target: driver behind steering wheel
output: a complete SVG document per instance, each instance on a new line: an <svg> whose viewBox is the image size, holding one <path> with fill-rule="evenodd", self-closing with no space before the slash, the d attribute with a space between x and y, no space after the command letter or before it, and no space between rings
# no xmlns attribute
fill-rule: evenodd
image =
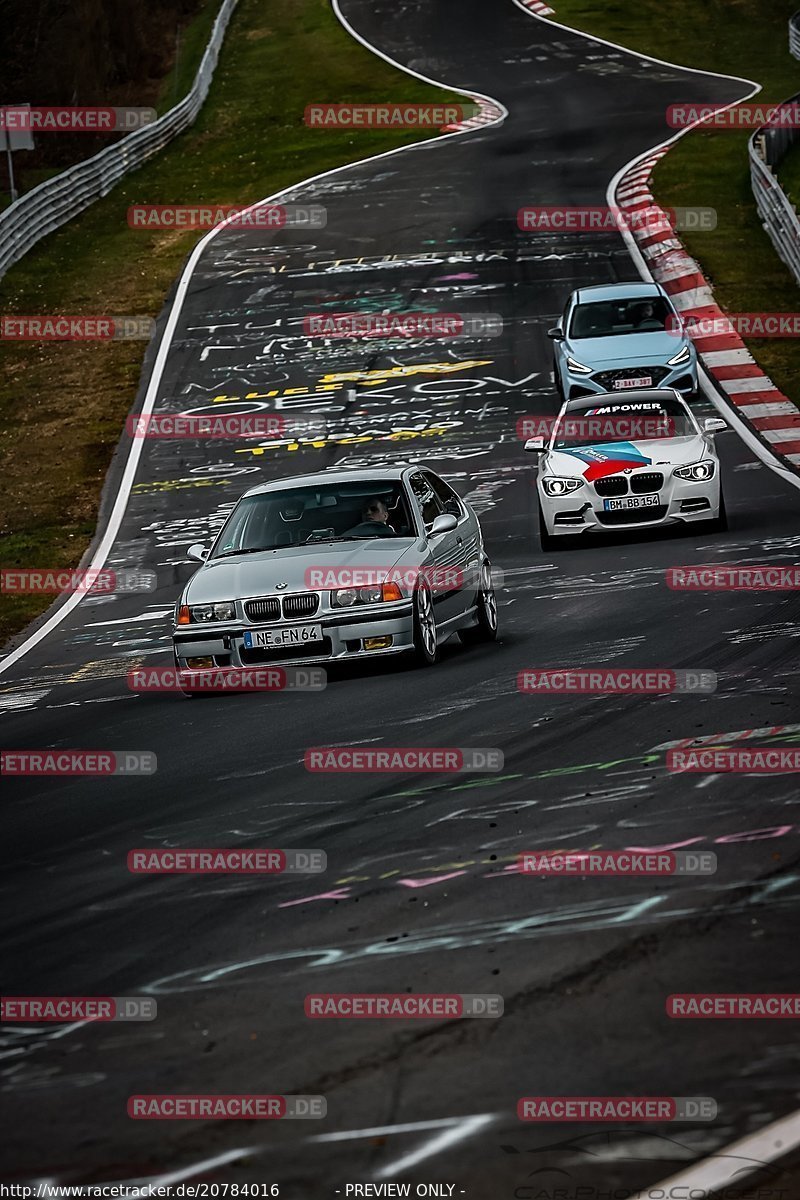
<svg viewBox="0 0 800 1200"><path fill-rule="evenodd" d="M362 511L362 522L346 531L347 536L382 537L395 537L395 531L388 522L389 512L387 505L381 499L375 498L368 501Z"/></svg>

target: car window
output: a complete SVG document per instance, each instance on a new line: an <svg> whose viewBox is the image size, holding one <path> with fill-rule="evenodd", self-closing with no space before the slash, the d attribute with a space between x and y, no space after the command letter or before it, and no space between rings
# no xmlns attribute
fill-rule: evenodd
<svg viewBox="0 0 800 1200"><path fill-rule="evenodd" d="M458 496L448 484L432 472L424 471L424 476L429 482L441 505L442 511L453 515L460 519L464 516L464 511Z"/></svg>
<svg viewBox="0 0 800 1200"><path fill-rule="evenodd" d="M420 471L410 477L410 486L422 512L423 520L426 528L430 527L437 516L441 514L443 510L439 500L432 487L430 481Z"/></svg>
<svg viewBox="0 0 800 1200"><path fill-rule="evenodd" d="M573 310L569 333L572 338L590 338L625 335L647 332L663 332L675 317L665 298L655 295L623 298L605 301L580 304Z"/></svg>
<svg viewBox="0 0 800 1200"><path fill-rule="evenodd" d="M399 481L375 479L291 487L244 497L237 505L224 526L210 556L216 558L223 555L277 549L314 543L369 537L410 537L414 535L406 498ZM386 520L369 519L377 504L386 511Z"/></svg>
<svg viewBox="0 0 800 1200"><path fill-rule="evenodd" d="M681 400L662 393L654 393L652 399L630 399L607 396L583 398L570 403L569 408L560 414L553 432L552 444L556 449L622 442L692 436L699 432L690 411Z"/></svg>

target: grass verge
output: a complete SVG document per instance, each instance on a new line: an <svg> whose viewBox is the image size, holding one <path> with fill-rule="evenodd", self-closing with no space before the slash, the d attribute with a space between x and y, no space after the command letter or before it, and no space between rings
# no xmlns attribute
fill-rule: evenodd
<svg viewBox="0 0 800 1200"><path fill-rule="evenodd" d="M316 131L303 125L303 111L309 99L339 101L390 99L428 102L454 98L390 67L350 37L336 19L327 0L241 0L228 31L209 97L195 126L147 166L130 175L108 196L33 249L0 283L3 311L8 314L64 313L157 316L168 290L199 233L129 230L125 214L132 203L249 203L326 169L421 139L420 132ZM102 482L138 385L142 343L4 343L0 344L0 467L6 484L0 500L0 564L14 568L76 567L93 534ZM0 605L0 645L48 607L48 597L3 595ZM199 16L199 32L186 33L183 52L187 61L208 36L208 5Z"/></svg>
<svg viewBox="0 0 800 1200"><path fill-rule="evenodd" d="M788 51L788 18L797 8L797 0L773 0L767 7L759 0L673 0L667 6L659 0L640 0L635 4L555 0L555 20L658 58L689 67L744 77L762 85L757 102L784 100L800 89L800 66ZM681 239L691 255L700 263L721 307L729 312L796 312L800 293L791 274L778 257L760 223L750 185L747 145L749 131L721 130L713 133L697 130L686 133L660 162L653 176L655 196L664 207L690 205L711 206L718 211L718 224L714 232L681 232ZM748 347L761 366L787 396L800 405L800 346L791 339L747 339ZM798 152L795 177L800 186L800 156ZM673 132L664 124L664 139Z"/></svg>

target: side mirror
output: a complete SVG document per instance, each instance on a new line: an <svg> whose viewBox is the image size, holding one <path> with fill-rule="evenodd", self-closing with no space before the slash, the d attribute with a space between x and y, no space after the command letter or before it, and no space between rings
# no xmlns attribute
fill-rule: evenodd
<svg viewBox="0 0 800 1200"><path fill-rule="evenodd" d="M709 433L720 432L728 428L727 422L720 418L705 418L703 426L704 432Z"/></svg>
<svg viewBox="0 0 800 1200"><path fill-rule="evenodd" d="M200 543L196 543L189 547L187 551L187 558L193 561L204 563L209 556L210 550Z"/></svg>
<svg viewBox="0 0 800 1200"><path fill-rule="evenodd" d="M547 337L555 341L560 341L564 339L564 335L560 326L556 326L547 330Z"/></svg>
<svg viewBox="0 0 800 1200"><path fill-rule="evenodd" d="M545 440L543 436L539 436L527 439L524 445L524 451L528 452L541 453L545 451Z"/></svg>
<svg viewBox="0 0 800 1200"><path fill-rule="evenodd" d="M444 513L439 515L435 518L427 535L431 538L444 534L456 528L458 523L457 519L453 514Z"/></svg>

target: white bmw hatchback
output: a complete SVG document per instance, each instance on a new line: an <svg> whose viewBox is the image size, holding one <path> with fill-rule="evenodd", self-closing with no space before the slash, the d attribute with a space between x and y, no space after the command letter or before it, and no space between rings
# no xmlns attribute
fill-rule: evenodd
<svg viewBox="0 0 800 1200"><path fill-rule="evenodd" d="M583 397L565 403L554 422L550 436L528 438L524 449L540 455L537 483L542 550L555 550L580 535L681 524L699 526L705 531L726 528L726 515L714 434L728 427L721 418L707 418L701 428L687 404L675 389L645 389Z"/></svg>

